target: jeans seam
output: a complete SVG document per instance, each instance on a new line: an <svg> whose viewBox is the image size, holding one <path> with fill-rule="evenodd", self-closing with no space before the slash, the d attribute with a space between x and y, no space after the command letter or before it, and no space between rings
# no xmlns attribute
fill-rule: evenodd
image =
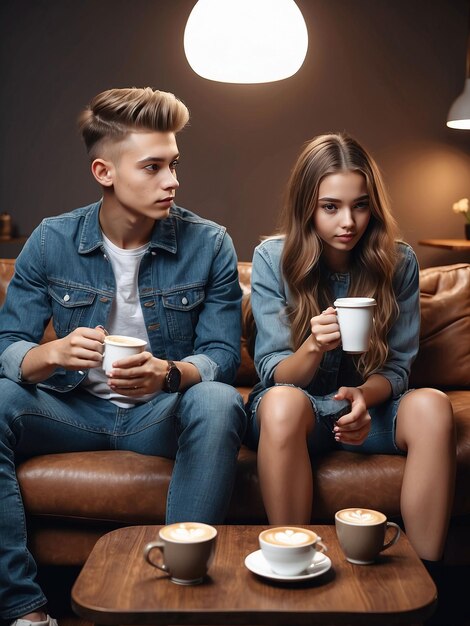
<svg viewBox="0 0 470 626"><path fill-rule="evenodd" d="M167 496L167 508L166 515L167 519L172 519L171 513L172 505L173 482L173 478L178 462L179 442L177 445L177 450L172 471L172 475L170 481ZM168 415L168 417L173 417L174 421L175 435L178 443L179 437L179 433L181 432L180 423L180 415L178 411L176 411Z"/></svg>
<svg viewBox="0 0 470 626"><path fill-rule="evenodd" d="M12 424L13 424L23 417L30 417L34 416L48 419L55 422L81 430L92 433L97 434L103 434L110 435L114 434L108 429L100 428L91 428L90 426L73 422L67 420L59 419L53 415L45 412L41 412L36 410L26 410L16 415L12 420Z"/></svg>

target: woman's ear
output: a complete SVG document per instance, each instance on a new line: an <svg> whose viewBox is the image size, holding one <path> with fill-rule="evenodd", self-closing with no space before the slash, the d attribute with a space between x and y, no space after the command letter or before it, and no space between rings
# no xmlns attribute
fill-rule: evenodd
<svg viewBox="0 0 470 626"><path fill-rule="evenodd" d="M112 186L113 182L113 175L114 167L112 162L99 158L92 161L91 170L94 177L100 185L107 187Z"/></svg>

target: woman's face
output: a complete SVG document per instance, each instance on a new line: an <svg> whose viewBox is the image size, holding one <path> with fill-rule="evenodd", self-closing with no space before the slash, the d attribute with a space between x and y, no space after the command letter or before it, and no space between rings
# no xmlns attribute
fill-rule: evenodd
<svg viewBox="0 0 470 626"><path fill-rule="evenodd" d="M313 215L314 225L317 233L323 242L323 255L330 268L335 271L347 271L350 252L362 237L368 225L371 214L365 177L360 173L353 171L347 171L325 176L319 186L318 202Z"/></svg>

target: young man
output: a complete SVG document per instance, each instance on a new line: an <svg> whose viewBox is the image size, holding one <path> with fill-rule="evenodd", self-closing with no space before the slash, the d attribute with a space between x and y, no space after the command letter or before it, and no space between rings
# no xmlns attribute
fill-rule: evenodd
<svg viewBox="0 0 470 626"><path fill-rule="evenodd" d="M121 449L176 459L167 502L167 522L188 520L222 523L232 491L238 450L246 426L242 398L230 384L239 364L241 298L234 247L224 228L174 205L179 155L175 135L189 121L188 109L171 94L150 89L111 89L96 96L78 120L91 160L91 170L104 195L100 201L67 214L45 219L30 237L16 263L16 268L0 317L0 470L2 554L0 560L0 617L18 626L41 622L50 626L56 622L46 614L46 599L35 581L36 565L27 549L25 520L15 472L15 457L71 451ZM145 352L114 362L107 376L101 366L105 333L135 336L149 342ZM45 326L52 316L57 340L39 345Z"/></svg>

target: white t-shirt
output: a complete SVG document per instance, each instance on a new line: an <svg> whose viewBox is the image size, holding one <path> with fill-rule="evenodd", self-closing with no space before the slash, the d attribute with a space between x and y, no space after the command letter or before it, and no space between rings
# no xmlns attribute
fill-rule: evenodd
<svg viewBox="0 0 470 626"><path fill-rule="evenodd" d="M132 249L120 249L103 234L104 247L109 261L112 266L116 283L116 295L106 325L106 329L110 335L125 335L139 338L149 342L139 298L138 285L138 274L141 260L148 248L148 243L138 248ZM109 400L118 406L124 408L131 408L136 405L147 401L157 393L144 395L138 398L128 398L111 390L107 383L107 378L102 368L98 367L89 370L88 377L82 384L86 390L96 396Z"/></svg>

